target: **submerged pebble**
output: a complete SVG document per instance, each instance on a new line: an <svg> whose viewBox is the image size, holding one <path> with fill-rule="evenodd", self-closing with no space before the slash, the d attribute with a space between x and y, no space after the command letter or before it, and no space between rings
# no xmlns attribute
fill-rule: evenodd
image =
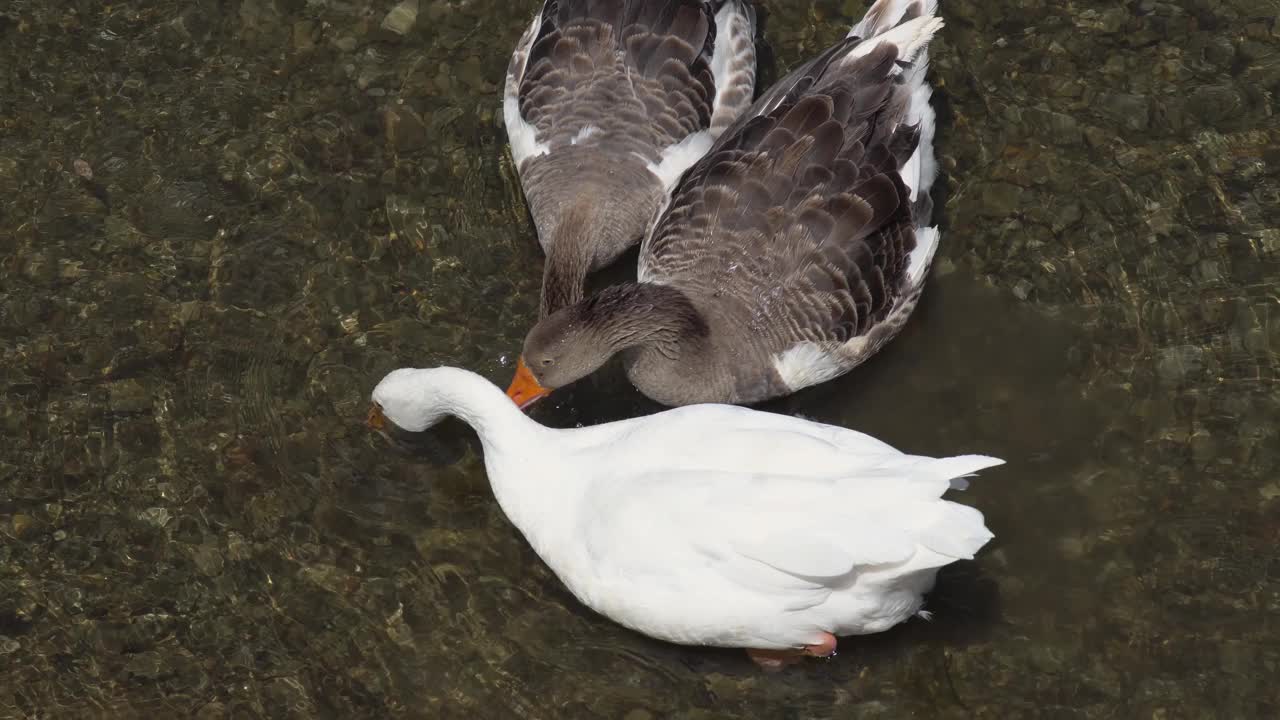
<svg viewBox="0 0 1280 720"><path fill-rule="evenodd" d="M419 0L401 0L384 18L380 26L398 35L404 35L412 28L418 18Z"/></svg>

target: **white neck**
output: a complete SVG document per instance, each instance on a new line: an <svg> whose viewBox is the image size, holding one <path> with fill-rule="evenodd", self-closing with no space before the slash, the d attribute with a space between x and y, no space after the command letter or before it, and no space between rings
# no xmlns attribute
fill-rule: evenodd
<svg viewBox="0 0 1280 720"><path fill-rule="evenodd" d="M456 368L434 368L426 375L415 390L433 398L433 404L470 425L479 435L487 453L490 448L500 449L530 441L532 436L546 429L522 413L515 404L495 386L477 374Z"/></svg>
<svg viewBox="0 0 1280 720"><path fill-rule="evenodd" d="M454 368L438 368L425 375L416 390L431 397L442 412L456 416L475 429L483 445L487 474L496 499L508 517L541 555L550 550L560 533L558 519L566 518L565 505L574 501L580 491L580 478L568 470L573 449L572 432L547 428L529 418L499 389L477 374Z"/></svg>

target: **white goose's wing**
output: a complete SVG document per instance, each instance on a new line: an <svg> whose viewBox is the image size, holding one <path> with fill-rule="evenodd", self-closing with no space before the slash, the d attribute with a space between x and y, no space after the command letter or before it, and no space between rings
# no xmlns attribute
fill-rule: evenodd
<svg viewBox="0 0 1280 720"><path fill-rule="evenodd" d="M821 591L861 568L910 564L914 568L944 565L957 559L969 558L992 537L976 509L939 499L953 478L1002 463L984 456L962 456L902 467L890 464L855 477L821 477L672 470L636 476L623 472L592 487L582 509L582 542L589 550L595 575L615 588L646 577L667 587L739 589L793 603L800 598L821 602Z"/></svg>

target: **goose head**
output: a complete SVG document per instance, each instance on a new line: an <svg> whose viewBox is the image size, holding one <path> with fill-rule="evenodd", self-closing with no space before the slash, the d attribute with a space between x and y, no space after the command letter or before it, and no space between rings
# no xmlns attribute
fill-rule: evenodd
<svg viewBox="0 0 1280 720"><path fill-rule="evenodd" d="M453 411L452 402L448 396L435 390L441 380L439 371L448 368L420 369L403 368L392 371L379 382L372 394L372 404L368 414L367 425L376 430L383 430L388 422L403 430L411 432L421 432L433 427Z"/></svg>
<svg viewBox="0 0 1280 720"><path fill-rule="evenodd" d="M582 302L559 310L549 315L532 328L526 338L513 380L506 394L523 410L558 388L572 383L599 369L615 352L601 324L593 321L593 316Z"/></svg>
<svg viewBox="0 0 1280 720"><path fill-rule="evenodd" d="M611 286L575 304L553 312L533 327L526 338L515 376L506 394L523 409L555 390L594 372L619 351L645 346L653 347L669 357L709 337L709 326L685 294L677 289L642 281Z"/></svg>

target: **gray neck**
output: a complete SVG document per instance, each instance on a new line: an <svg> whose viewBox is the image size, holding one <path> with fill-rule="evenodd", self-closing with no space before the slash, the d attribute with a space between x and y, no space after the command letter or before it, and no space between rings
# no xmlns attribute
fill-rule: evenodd
<svg viewBox="0 0 1280 720"><path fill-rule="evenodd" d="M582 322L606 344L611 354L627 350L650 350L670 358L699 349L707 343L709 328L704 318L684 293L677 289L658 284L641 282L616 285L605 289L583 302L579 308Z"/></svg>
<svg viewBox="0 0 1280 720"><path fill-rule="evenodd" d="M567 222L561 224L561 232L557 233L545 262L539 318L544 318L559 309L579 302L583 297L586 277L590 267L590 258L586 250L588 244L587 231L585 225Z"/></svg>

